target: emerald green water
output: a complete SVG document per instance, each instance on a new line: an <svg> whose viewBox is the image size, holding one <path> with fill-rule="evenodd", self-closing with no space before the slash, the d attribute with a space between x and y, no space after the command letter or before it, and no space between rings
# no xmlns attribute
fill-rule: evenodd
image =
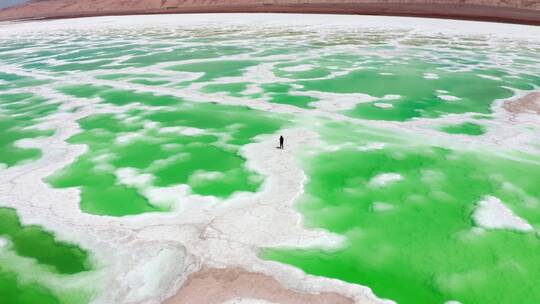
<svg viewBox="0 0 540 304"><path fill-rule="evenodd" d="M0 84L0 90L6 90L14 88L32 87L35 86L42 85L47 83L47 81L34 79L30 77L24 76L19 75L15 74L0 72L0 80L5 81L5 84Z"/></svg>
<svg viewBox="0 0 540 304"><path fill-rule="evenodd" d="M91 270L92 266L87 252L75 245L57 241L54 235L38 226L27 226L20 223L17 213L14 209L0 207L0 238L8 241L7 250L12 250L17 256L32 259L41 267L45 267L46 271L60 274L67 276ZM59 290L54 290L42 283L27 279L23 279L24 274L11 270L7 260L6 248L0 248L0 293L2 297L2 303L17 304L47 303L88 303L89 295L84 291L75 292Z"/></svg>
<svg viewBox="0 0 540 304"><path fill-rule="evenodd" d="M491 104L496 99L507 98L513 95L509 89L502 88L498 82L482 78L466 73L457 73L439 72L439 79L426 81L422 76L423 72L438 68L434 65L426 65L412 62L402 65L384 68L355 70L346 75L327 80L307 81L302 83L306 89L313 89L337 93L363 93L380 98L388 94L393 94L402 96L397 101L393 102L394 107L390 109L384 109L372 107L368 104L361 104L347 114L352 116L369 119L402 121L416 117L437 117L444 113L463 113L468 112L489 113ZM452 95L462 99L450 103L438 98L435 90L446 90ZM393 73L393 75L379 76L381 72L386 73Z"/></svg>
<svg viewBox="0 0 540 304"><path fill-rule="evenodd" d="M535 287L540 265L534 257L540 248L540 240L535 232L524 233L505 230L476 231L471 215L478 201L488 195L498 197L517 214L534 226L540 224L540 191L537 185L540 180L540 163L537 156L531 157L535 162L514 160L523 156L517 155L499 156L487 151L464 152L412 143L405 143L380 137L378 141L387 143L384 149L359 152L355 149L343 149L333 152L322 152L313 158L304 157L304 167L309 178L304 195L297 204L297 208L304 214L306 223L309 227L321 227L345 236L348 242L344 247L329 251L318 249L307 250L279 249L264 250L262 257L294 265L309 273L343 280L369 286L377 296L394 300L400 303L442 303L449 300L456 300L462 303L515 303L516 299L528 303L539 302L540 293ZM398 173L402 179L383 186L375 186L370 183L371 178L383 173ZM352 142L356 146L368 143L374 137L357 130L341 141ZM336 134L343 134L348 126L333 126L324 134L335 142Z"/></svg>
<svg viewBox="0 0 540 304"><path fill-rule="evenodd" d="M225 84L212 84L205 86L202 90L203 92L210 93L226 93L231 96L238 97L239 97L243 96L242 92L247 89L247 84L249 83L227 83Z"/></svg>
<svg viewBox="0 0 540 304"><path fill-rule="evenodd" d="M227 45L214 45L202 43L194 47L179 47L172 50L165 50L149 55L138 56L127 60L127 63L137 66L151 66L158 62L162 62L167 61L172 62L184 60L199 59L205 59L214 58L222 56L243 54L252 50L249 48ZM197 69L196 65L191 65L180 67L178 68L193 68ZM229 67L229 64L225 63L223 67ZM154 44L150 47L154 49Z"/></svg>
<svg viewBox="0 0 540 304"><path fill-rule="evenodd" d="M292 105L297 107L309 109L313 109L315 107L310 106L309 103L319 100L313 97L307 96L303 96L291 94L292 90L292 86L290 84L276 83L273 84L269 84L261 85L265 93L268 97L270 103L287 104Z"/></svg>
<svg viewBox="0 0 540 304"><path fill-rule="evenodd" d="M197 80L200 81L209 81L217 78L229 76L238 76L242 75L242 71L251 66L255 66L259 63L255 61L232 61L220 60L218 61L212 61L201 63L193 63L177 65L170 68L175 71L188 72L200 72L205 74Z"/></svg>
<svg viewBox="0 0 540 304"><path fill-rule="evenodd" d="M39 302L45 304L54 304L61 303L59 299L48 289L38 284L33 283L27 284L21 283L15 273L4 271L0 266L0 293L2 296L3 303L16 304L31 304Z"/></svg>
<svg viewBox="0 0 540 304"><path fill-rule="evenodd" d="M84 87L80 90L72 87L63 89L64 92L76 91L79 97L101 96L103 101L121 105L136 102L154 106L170 105L170 109L150 111L133 110L126 113L130 118L121 119L114 115L106 114L91 116L78 121L84 131L72 137L67 141L73 144L85 144L89 146L89 152L78 158L76 162L48 177L46 181L55 187L63 188L76 187L81 188L81 209L88 213L117 216L169 210L162 206L152 205L139 189L120 184L114 170L122 168L135 168L142 174L153 174L152 186L165 187L181 184L188 184L194 194L209 195L222 198L226 198L238 191L254 192L260 187L262 178L245 167L245 161L238 151L241 146L253 141L257 135L273 133L283 126L285 121L281 118L244 107L228 106L213 104L192 104L173 97L114 90ZM184 135L178 130L163 132L160 128L164 129L169 127L196 128L199 133ZM126 134L134 134L137 138L125 144L117 144L118 138ZM214 173L214 178L198 178L198 173ZM159 128L146 128L148 122L155 123Z"/></svg>
<svg viewBox="0 0 540 304"><path fill-rule="evenodd" d="M46 100L28 93L20 93L16 94L0 94L0 131L0 164L4 164L9 167L27 161L38 159L41 155L41 150L32 148L21 148L15 145L17 141L24 139L52 135L53 131L39 130L30 128L44 117L56 111L58 104L49 102Z"/></svg>
<svg viewBox="0 0 540 304"><path fill-rule="evenodd" d="M15 251L21 256L27 257L35 259L41 264L48 265L55 271L66 274L71 274L89 270L91 269L87 253L76 246L58 242L56 241L51 233L44 231L39 226L23 226L19 221L15 210L7 208L0 208L0 236L7 238L12 244Z"/></svg>
<svg viewBox="0 0 540 304"><path fill-rule="evenodd" d="M536 232L520 232L508 229L488 230L479 228L472 218L480 200L494 195L537 230L540 221L539 160L534 148L540 146L534 125L513 126L494 111L496 103L540 88L540 45L538 41L475 35L428 34L415 31L357 26L332 28L237 25L201 26L185 24L57 31L50 35L32 34L11 35L0 29L0 174L17 172L22 164L56 165L36 163L54 141L28 149L21 144L69 132L68 146L79 151L76 158L43 179L52 189L79 189L81 211L98 216L136 216L146 212L163 213L179 209L192 196L208 199L220 206L241 193L248 196L259 192L267 178L249 167L244 152L246 145L276 138L287 128L303 128L318 134L322 146L305 146L297 158L307 177L307 187L295 206L309 228L323 228L347 239L341 248L264 248L260 257L289 264L310 273L369 286L377 296L401 303L443 303L450 300L476 304L540 302L540 295L535 285L540 276L539 239ZM67 277L91 271L88 251L57 240L51 232L19 223L15 210L0 208L0 235L8 241L8 247L0 250L0 293L8 303L88 303L92 297L89 291L60 290L46 278L34 279L29 272L13 268L14 259L31 259L48 273ZM487 127L493 123L508 124L509 134L530 135L530 142L507 141ZM421 120L436 130L430 139L412 131L413 120ZM401 179L380 186L372 180L383 173L398 174ZM153 193L178 193L177 199L149 195ZM51 159L68 152L57 148ZM500 148L488 139L501 140ZM384 143L381 150L369 146Z"/></svg>
<svg viewBox="0 0 540 304"><path fill-rule="evenodd" d="M486 132L484 127L480 125L473 123L469 122L465 122L460 124L443 126L441 129L444 132L451 134L463 134L475 136L481 135L485 133Z"/></svg>

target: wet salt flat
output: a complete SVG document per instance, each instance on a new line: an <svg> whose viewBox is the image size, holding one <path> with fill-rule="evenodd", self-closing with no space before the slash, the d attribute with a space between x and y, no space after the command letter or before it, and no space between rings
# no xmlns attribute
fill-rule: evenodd
<svg viewBox="0 0 540 304"><path fill-rule="evenodd" d="M508 303L540 301L540 292L535 286L539 278L540 264L535 257L540 247L540 117L531 108L512 112L503 106L540 89L540 30L536 27L425 19L351 16L237 15L226 14L114 17L0 24L0 293L13 303L158 303L176 293L188 276L204 267L238 267L272 276L286 287L308 293L333 292L361 303ZM277 149L279 135L285 136L285 150Z"/></svg>

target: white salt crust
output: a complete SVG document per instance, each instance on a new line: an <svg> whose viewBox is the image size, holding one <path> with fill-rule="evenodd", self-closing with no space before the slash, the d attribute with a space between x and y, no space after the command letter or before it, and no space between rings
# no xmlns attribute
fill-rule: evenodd
<svg viewBox="0 0 540 304"><path fill-rule="evenodd" d="M388 108L392 108L393 106L392 104L386 103L374 103L374 107L375 105L376 107L385 109Z"/></svg>
<svg viewBox="0 0 540 304"><path fill-rule="evenodd" d="M382 187L395 182L402 180L403 178L400 174L396 173L384 173L377 175L374 177L369 181L369 185L373 187Z"/></svg>
<svg viewBox="0 0 540 304"><path fill-rule="evenodd" d="M313 65L305 64L306 65L301 65L286 67L281 69L282 71L289 72L297 72L308 71L314 68L314 66Z"/></svg>
<svg viewBox="0 0 540 304"><path fill-rule="evenodd" d="M460 100L460 98L455 96L449 95L438 95L437 97L445 101L449 101L450 102Z"/></svg>
<svg viewBox="0 0 540 304"><path fill-rule="evenodd" d="M425 73L423 77L426 79L439 79L439 76L437 74L433 73Z"/></svg>
<svg viewBox="0 0 540 304"><path fill-rule="evenodd" d="M512 210L503 204L500 199L492 196L488 196L483 200L478 203L478 205L473 214L473 218L476 224L481 227L487 229L506 229L510 230L523 231L525 232L533 230L533 227L526 221L513 213Z"/></svg>
<svg viewBox="0 0 540 304"><path fill-rule="evenodd" d="M394 209L394 206L390 204L382 202L374 202L372 206L373 210L379 212L383 212L388 211Z"/></svg>

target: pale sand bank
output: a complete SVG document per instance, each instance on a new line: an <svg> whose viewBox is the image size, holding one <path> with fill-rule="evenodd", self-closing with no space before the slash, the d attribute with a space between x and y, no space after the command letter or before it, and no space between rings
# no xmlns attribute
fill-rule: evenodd
<svg viewBox="0 0 540 304"><path fill-rule="evenodd" d="M535 93L530 93L520 98L514 100L510 100L504 103L503 108L510 112L515 114L526 113L540 114L540 92L533 92Z"/></svg>
<svg viewBox="0 0 540 304"><path fill-rule="evenodd" d="M324 304L328 303L337 304L352 304L354 301L336 293L326 292L316 294L304 293L286 288L273 278L269 276L259 273L249 272L240 268L204 268L190 276L178 293L163 303L168 304L215 304L228 303L237 299L252 299L263 300L271 303L290 304L302 304L306 303L317 304Z"/></svg>

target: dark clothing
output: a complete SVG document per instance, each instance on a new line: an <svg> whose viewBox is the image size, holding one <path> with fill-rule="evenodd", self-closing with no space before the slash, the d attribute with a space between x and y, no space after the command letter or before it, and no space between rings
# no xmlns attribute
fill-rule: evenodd
<svg viewBox="0 0 540 304"><path fill-rule="evenodd" d="M280 144L279 147L280 149L284 149L284 140L283 136L280 136L279 140Z"/></svg>

